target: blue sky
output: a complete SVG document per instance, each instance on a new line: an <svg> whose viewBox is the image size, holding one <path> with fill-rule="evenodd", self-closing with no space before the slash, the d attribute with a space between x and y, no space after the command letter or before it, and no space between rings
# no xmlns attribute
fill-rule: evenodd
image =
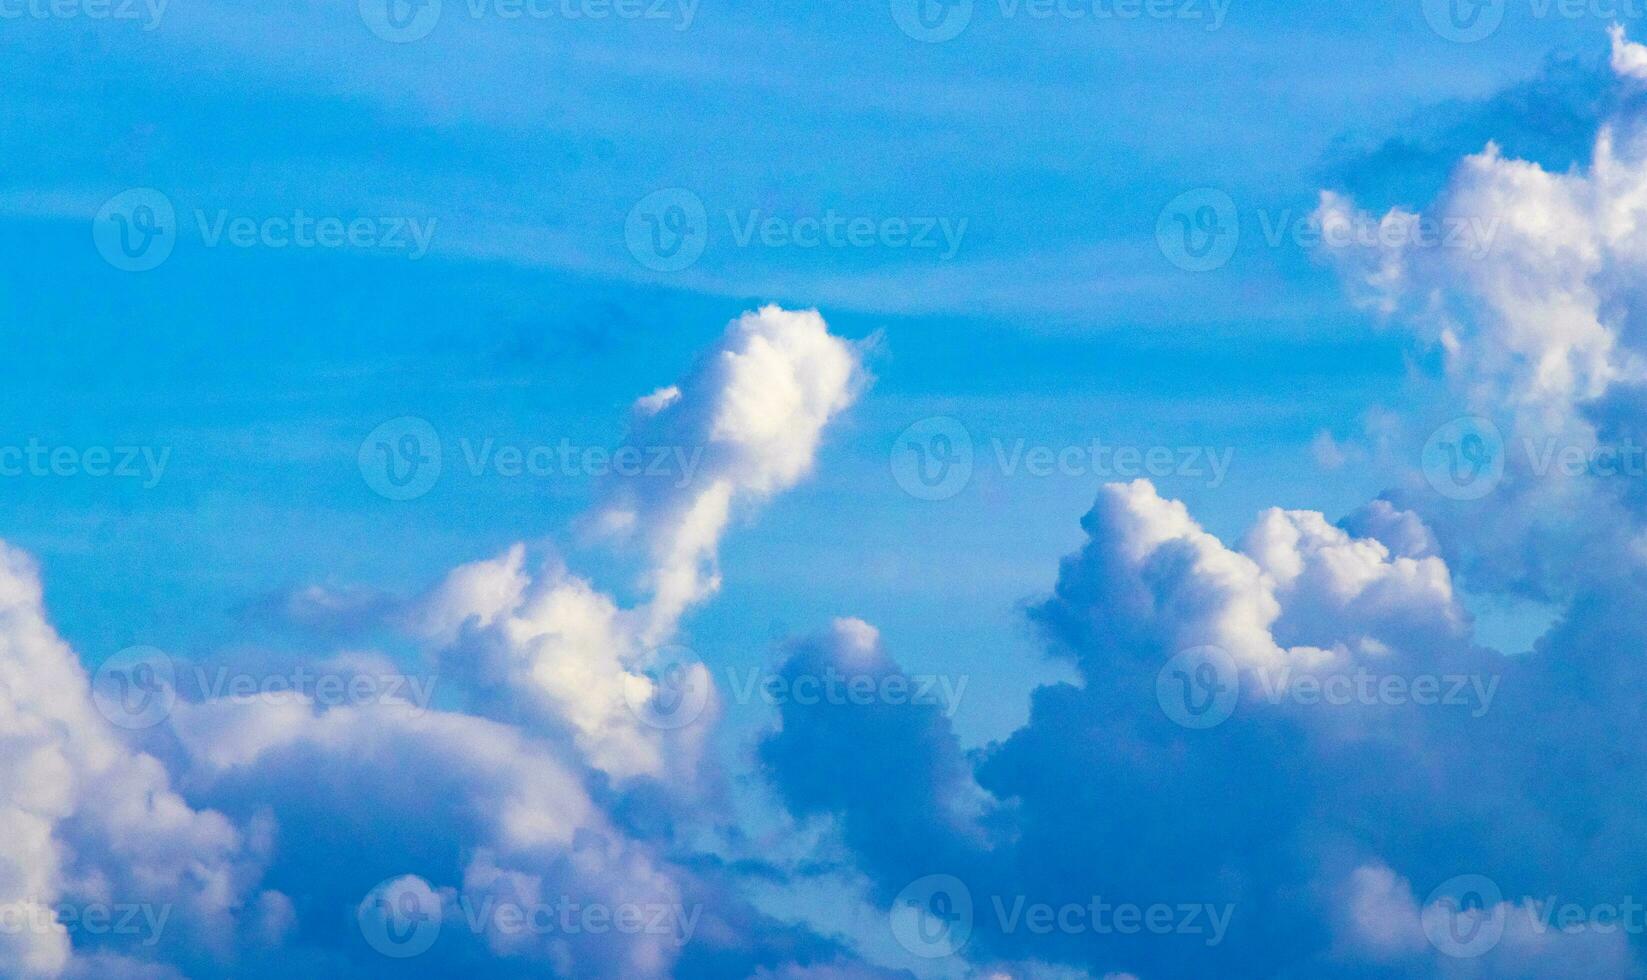
<svg viewBox="0 0 1647 980"><path fill-rule="evenodd" d="M1005 21L990 8L949 44L912 42L881 9L700 11L688 31L662 23L471 22L462 7L417 44L386 45L349 10L331 5L275 15L230 6L168 9L155 31L129 23L15 22L4 190L9 230L24 247L7 269L18 321L62 325L19 340L5 397L19 432L82 442L125 440L175 446L168 478L151 493L91 481L7 487L37 513L3 530L50 563L62 629L94 658L156 632L168 648L244 636L227 611L283 584L328 576L408 589L516 537L552 534L588 489L568 480L449 488L405 508L374 498L351 466L353 445L382 418L413 413L459 435L569 433L613 441L614 406L671 379L729 316L763 300L818 306L846 336L882 335L875 391L795 509L800 528L837 520L844 492L865 503L879 552L904 553L905 533L941 549L949 522L977 528L979 500L913 510L881 472L892 436L913 420L946 411L1018 439L1106 438L1138 445L1197 443L1238 449L1228 486L1202 496L1232 532L1272 501L1342 512L1379 489L1374 481L1307 494L1310 438L1404 392L1403 346L1345 307L1332 276L1296 248L1249 247L1216 274L1188 275L1163 261L1153 234L1158 210L1184 188L1223 186L1248 214L1307 214L1343 141L1381 142L1424 110L1524 79L1549 50L1547 22L1524 41L1511 23L1487 45L1449 45L1428 32L1419 12L1232 8L1227 24ZM1093 481L1008 481L1001 505L1015 516L972 584L922 588L920 568L887 563L881 588L938 602L960 585L996 609L957 637L979 657L1017 640L1012 604L1045 584ZM317 215L398 215L437 223L426 257L205 247L192 211L266 217L302 207ZM954 258L890 248L738 248L720 212L816 215L831 207L849 215L967 220ZM183 208L184 230L173 259L146 277L119 273L86 248L85 224L104 198L134 185L159 188ZM683 274L653 273L630 256L621 230L630 205L659 187L693 187L716 212L716 243ZM861 539L818 562L854 580L864 559ZM740 550L792 542L778 510ZM852 609L874 600L849 582L813 609ZM1598 48L1599 25L1561 23L1573 51ZM775 552L749 551L748 572L792 566ZM761 586L814 598L818 578Z"/></svg>
<svg viewBox="0 0 1647 980"><path fill-rule="evenodd" d="M1186 963L1276 974L1318 966L1329 947L1316 923L1279 923L1262 937L1298 949L1295 959L1229 946L1231 960L1069 942L1018 943L1019 935L980 938L971 955L912 957L886 930L883 910L920 866L1034 900L1099 886L1004 870L1070 829L1040 810L1057 770L1110 772L1111 763L1039 746L1096 732L1057 700L1073 689L1102 700L1092 637L1059 604L1105 607L1122 587L1072 557L1106 545L1122 550L1134 498L1103 503L1108 480L1137 475L1235 549L1271 507L1314 512L1372 541L1369 500L1405 507L1440 541L1409 560L1444 560L1464 632L1380 621L1356 641L1515 658L1596 592L1572 555L1591 539L1542 519L1563 512L1570 521L1592 512L1570 495L1558 503L1441 500L1424 485L1421 454L1427 435L1461 415L1497 418L1510 438L1630 433L1624 354L1553 410L1517 372L1452 355L1413 297L1458 294L1466 321L1518 323L1482 282L1512 281L1560 263L1506 261L1504 279L1409 272L1412 288L1398 306L1367 303L1356 288L1361 267L1289 230L1321 207L1322 190L1381 216L1390 208L1495 221L1520 212L1470 199L1459 162L1491 142L1554 175L1588 168L1602 121L1626 128L1636 106L1610 66L1607 27L1616 18L1639 36L1626 6L1567 15L1528 0L1487 3L1491 36L1458 42L1432 26L1435 3L1159 5L1171 17L1115 17L1110 2L1048 8L979 0L957 36L930 44L899 28L901 6L881 3L638 5L634 16L560 2L511 18L507 1L446 0L427 36L391 43L373 5L176 0L132 18L0 3L0 446L149 451L154 476L0 475L0 539L37 563L46 617L88 672L143 645L183 664L319 661L367 650L444 679L438 704L525 728L566 750L511 710L478 709L451 652L402 627L454 569L530 544L530 563L554 556L624 608L642 608L653 591L646 548L614 548L590 530L613 485L587 472L508 476L470 471L467 454L488 442L604 449L640 442L642 396L686 379L718 384L704 351L739 351L727 323L766 304L816 311L849 349L859 379L828 411L801 476L746 491L711 556L719 585L692 600L668 639L724 671L823 662L850 640L838 617L873 623L890 670L967 678L966 698L943 720L818 720L817 738L846 754L912 740L943 759L895 758L932 797L889 791L879 810L807 785L808 721L759 701L726 704L695 787L662 804L606 769L572 764L614 827L651 807L686 829L632 835L662 865L718 869L688 887L749 901L747 944L693 951L656 972L784 969L775 948L800 948L793 969L912 970L918 975L1174 975ZM383 962L309 919L332 883L280 849L234 865L250 896L279 891L294 901L291 962L374 976ZM439 437L442 473L412 500L375 491L360 462L363 440L387 419L422 419ZM220 809L242 827L262 800L283 820L278 790L189 770L189 737L140 732L136 739L195 810ZM955 420L977 454L961 489L931 500L912 495L895 477L909 427L936 418ZM1240 900L1262 907L1344 877L1388 899L1423 862L1417 852L1351 856L1325 831L1309 846L1343 852L1317 875L1247 881ZM93 235L106 201L136 188L166 201L171 251L144 271L120 269ZM868 842L923 807L982 797L990 859L923 831L935 852L910 867ZM1002 452L1105 446L1226 460L1227 470L1033 475ZM1190 271L1160 235L1181 195L1224 194L1241 230L1221 263ZM184 975L230 975L249 926L211 950L193 931L159 946ZM636 229L701 214L701 252L682 269L650 252ZM365 237L335 247L299 247L266 230L300 212ZM1166 658L1168 640L1100 616L1103 656ZM1286 766L1255 773L1240 795L1327 793ZM1281 649L1334 648L1303 623L1325 613L1300 605L1274 628ZM809 221L865 222L863 242L802 243ZM1069 877L1138 882L1083 843ZM1603 321L1631 349L1626 285L1605 296ZM536 953L453 952L509 976ZM389 850L418 835L387 818L374 832ZM1456 328L1466 348L1521 334ZM585 975L641 967L588 953ZM696 807L724 791L733 817L709 819ZM1455 736L1440 729L1386 733L1391 744ZM1150 784L1121 775L1091 792L1132 793ZM1415 951L1382 969L1443 970ZM1386 843L1411 827L1394 816L1368 838ZM667 433L692 428L690 387ZM1589 801L1578 791L1553 811L1574 820ZM336 607L323 616L292 598L309 593ZM289 829L323 818L295 802ZM236 219L265 229L236 245ZM1504 529L1494 545L1472 543L1488 525ZM1505 339L1508 361L1537 359Z"/></svg>

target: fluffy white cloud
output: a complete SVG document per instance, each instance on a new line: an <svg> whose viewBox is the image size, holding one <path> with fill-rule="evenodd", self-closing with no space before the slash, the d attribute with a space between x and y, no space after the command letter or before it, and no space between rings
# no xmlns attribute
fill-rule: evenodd
<svg viewBox="0 0 1647 980"><path fill-rule="evenodd" d="M1511 589L1546 600L1573 595L1587 576L1639 560L1642 503L1622 481L1576 478L1566 465L1628 458L1639 483L1641 395L1647 376L1647 288L1647 120L1636 97L1647 69L1647 50L1613 28L1611 61L1621 109L1600 127L1587 163L1562 171L1505 156L1495 143L1460 161L1438 198L1419 213L1398 207L1376 218L1342 195L1324 192L1316 215L1329 245L1322 250L1340 269L1350 295L1439 348L1454 401L1443 410L1489 418L1502 433L1503 482L1487 498L1465 507L1436 497L1416 475L1401 491L1403 503L1424 513L1460 567L1485 589ZM1492 537L1473 533L1483 519L1498 529ZM1559 453L1574 453L1567 464L1555 463Z"/></svg>
<svg viewBox="0 0 1647 980"><path fill-rule="evenodd" d="M1273 628L1292 643L1328 647L1338 644L1353 648L1409 646L1415 642L1427 647L1465 634L1465 615L1454 598L1450 573L1441 557L1396 555L1377 537L1352 537L1346 530L1330 525L1320 513L1271 509L1262 514L1243 545L1243 551L1255 560L1284 612ZM1428 531L1413 513L1392 511L1379 512L1384 527L1402 536L1408 548L1422 548Z"/></svg>
<svg viewBox="0 0 1647 980"><path fill-rule="evenodd" d="M681 730L656 725L634 709L658 686L648 671L659 666L659 647L671 638L683 612L718 588L718 545L734 509L751 507L801 480L811 469L826 424L853 401L865 381L858 350L832 334L816 311L791 312L770 306L738 318L684 380L638 400L625 444L644 457L664 459L666 472L634 471L614 479L594 519L598 526L640 539L647 551L648 601L630 610L560 566L549 562L535 577L524 572L525 548L456 569L411 616L424 635L445 646L444 663L469 669L482 683L508 691L506 703L490 700L491 709L523 713L539 724L567 725L591 765L618 778L692 770L705 724ZM684 692L711 692L712 680L701 664L664 664L683 673L669 679ZM713 713L713 703L693 707Z"/></svg>
<svg viewBox="0 0 1647 980"><path fill-rule="evenodd" d="M1270 510L1261 515L1239 550L1232 549L1201 528L1181 502L1163 499L1147 480L1103 487L1083 524L1091 539L1085 548L1065 561L1055 601L1041 611L1077 640L1078 655L1112 647L1110 637L1165 653L1209 645L1224 649L1243 669L1272 673L1288 668L1322 667L1393 649L1423 649L1464 636L1468 618L1456 602L1448 569L1438 556L1423 554L1428 532L1414 514L1377 510L1379 526L1400 536L1409 554L1395 554L1377 537L1353 537L1315 512Z"/></svg>
<svg viewBox="0 0 1647 980"><path fill-rule="evenodd" d="M638 613L620 609L612 598L551 562L534 577L524 573L525 548L518 545L500 557L456 568L419 606L424 635L439 644L441 663L459 676L467 675L483 691L504 691L504 701L483 698L481 710L520 715L539 726L565 726L590 764L619 778L662 773L666 743L684 745L699 729L674 737L637 714L633 685L652 685L645 672L652 651L641 642ZM693 674L682 683L710 684L700 666L687 664L681 667Z"/></svg>
<svg viewBox="0 0 1647 980"><path fill-rule="evenodd" d="M1587 431L1575 410L1615 385L1643 379L1642 337L1631 325L1641 311L1639 277L1647 262L1647 132L1629 111L1601 128L1588 167L1554 173L1533 162L1506 158L1495 143L1461 161L1441 196L1420 214L1399 207L1375 219L1342 195L1324 191L1316 217L1330 246L1323 251L1341 267L1353 296L1384 313L1395 315L1441 346L1467 407L1490 415L1507 408L1518 428L1579 438ZM1614 29L1612 66L1621 79L1639 79L1647 69L1647 50ZM1350 232L1377 227L1377 236Z"/></svg>
<svg viewBox="0 0 1647 980"><path fill-rule="evenodd" d="M1121 629L1136 637L1141 628L1163 648L1178 649L1209 644L1222 647L1244 666L1271 669L1285 662L1286 654L1275 643L1269 628L1281 612L1272 584L1249 556L1230 550L1193 520L1182 503L1161 498L1147 480L1105 485L1082 523L1092 542L1076 556L1066 559L1059 587L1062 606L1053 612L1081 618L1095 593L1107 596L1102 622L1090 623L1092 630Z"/></svg>
<svg viewBox="0 0 1647 980"><path fill-rule="evenodd" d="M642 639L653 644L667 637L683 610L718 589L717 545L734 510L751 506L793 485L810 471L826 424L854 401L866 380L857 349L831 334L817 311L790 311L768 306L734 320L717 346L703 356L686 380L638 401L627 445L678 449L700 462L689 479L669 480L641 475L624 478L613 484L599 520L602 527L641 539L652 555L646 581L652 592Z"/></svg>
<svg viewBox="0 0 1647 980"><path fill-rule="evenodd" d="M1647 47L1628 41L1623 25L1615 24L1608 29L1612 44L1610 63L1614 72L1621 77L1636 79L1647 79Z"/></svg>
<svg viewBox="0 0 1647 980"><path fill-rule="evenodd" d="M223 950L232 942L239 899L256 862L247 840L222 814L191 808L172 788L170 777L157 759L128 747L94 705L85 669L46 621L36 567L18 550L0 543L0 788L0 907L12 927L0 931L0 973L51 976L70 968L71 939L52 911L56 904L141 903L169 909L176 932L204 950Z"/></svg>

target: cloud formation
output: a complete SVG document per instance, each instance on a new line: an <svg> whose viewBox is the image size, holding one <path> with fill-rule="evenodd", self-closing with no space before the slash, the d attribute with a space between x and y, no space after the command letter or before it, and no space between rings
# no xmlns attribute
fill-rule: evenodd
<svg viewBox="0 0 1647 980"><path fill-rule="evenodd" d="M1506 460L1503 482L1476 500L1441 492L1417 466L1389 493L1336 523L1312 511L1264 510L1236 548L1207 533L1185 507L1144 482L1104 486L1082 524L1087 540L1063 561L1050 596L1030 610L1052 653L1076 665L1078 681L1039 688L1026 726L975 754L961 752L942 718L892 725L872 711L790 705L763 747L764 758L804 757L820 732L861 759L874 784L843 787L772 765L773 779L797 814L824 814L887 901L937 870L961 881L973 909L963 960L980 970L1034 961L1061 963L1093 975L1576 976L1625 977L1640 973L1641 785L1647 756L1631 743L1643 680L1641 498L1633 483L1592 467L1553 473L1525 449ZM1354 301L1443 353L1453 412L1494 422L1508 447L1575 446L1581 455L1644 431L1640 271L1647 254L1647 143L1634 95L1647 51L1615 32L1612 59L1621 112L1603 127L1588 165L1558 174L1490 147L1463 160L1432 207L1368 216L1341 194L1323 194L1319 223L1379 232L1330 249ZM997 899L1074 909L1095 896L1144 908L1190 902L1233 909L1228 934L1216 944L1189 930L1029 930L989 911ZM1565 610L1529 654L1514 657L1477 643L1457 585L1461 567L1478 590L1537 594ZM901 829L887 848L862 828L905 823L906 801L937 797L925 835ZM1450 226L1494 229L1490 249L1446 249L1426 231ZM817 642L794 653L791 670L819 657Z"/></svg>
<svg viewBox="0 0 1647 980"><path fill-rule="evenodd" d="M668 820L700 823L701 741L714 720L713 681L702 663L664 663L682 675L657 672L681 613L716 589L715 553L730 516L794 485L808 473L825 425L854 400L864 380L855 347L829 334L818 314L767 308L740 318L681 384L640 402L629 445L662 441L703 450L705 463L690 481L612 485L600 521L631 532L646 545L648 600L628 609L552 560L529 570L525 546L458 568L413 602L373 601L378 616L423 646L435 665L463 687L451 708L399 694L337 704L304 687L177 699L162 727L123 734L94 705L87 673L47 624L36 569L19 551L0 546L0 837L0 976L53 977L117 968L125 976L149 969L272 975L298 970L369 977L400 956L414 975L527 969L567 976L657 977L718 970L857 970L838 942L768 919L738 896L728 873L679 854ZM147 937L71 932L63 916L100 902L136 905L168 917ZM678 681L705 694L698 723L674 729L654 714L661 683ZM349 654L312 665L347 684L397 670L384 659ZM664 823L636 824L643 807Z"/></svg>
<svg viewBox="0 0 1647 980"><path fill-rule="evenodd" d="M888 700L784 700L753 748L752 761L808 854L797 863L762 855L720 814L730 795L707 747L722 705L710 670L669 648L687 615L720 588L719 547L732 524L810 474L825 432L867 385L860 349L830 333L819 314L767 307L738 318L681 380L636 400L623 448L692 462L664 480L633 473L606 485L586 523L640 559L631 600L523 544L458 567L411 600L296 591L290 603L315 622L386 622L453 685L436 704L397 696L333 705L307 691L178 700L164 727L123 733L99 709L87 671L50 628L33 564L0 545L0 907L25 928L0 928L0 974L24 976L318 973L374 977L395 960L411 975L870 977L896 975L867 950L930 954L899 932L900 915L968 926L930 972L1014 976L1634 976L1644 968L1629 912L1647 868L1647 753L1636 744L1647 677L1642 489L1591 468L1555 476L1516 445L1574 446L1587 458L1647 423L1641 274L1647 270L1647 129L1635 91L1647 76L1647 50L1614 31L1609 62L1620 105L1583 166L1558 173L1490 146L1462 160L1432 205L1370 215L1341 193L1321 196L1321 227L1379 230L1330 252L1355 303L1441 353L1451 413L1485 419L1505 438L1503 484L1474 499L1445 493L1415 465L1398 486L1337 522L1314 510L1263 508L1240 540L1223 540L1147 480L1102 486L1047 591L1027 610L1038 639L1074 676L1034 691L1027 723L998 742L968 750L940 705ZM911 681L871 623L842 617L782 646L773 676L787 686L843 674L879 691ZM745 887L753 876L801 891L810 875L871 908L874 934L843 937L771 914ZM1476 637L1463 589L1535 595L1560 607L1558 620L1523 656L1490 648ZM168 923L132 937L70 931L66 916L101 903L131 904ZM372 655L327 651L333 673L417 671ZM1447 249L1424 228L1492 229L1487 248Z"/></svg>

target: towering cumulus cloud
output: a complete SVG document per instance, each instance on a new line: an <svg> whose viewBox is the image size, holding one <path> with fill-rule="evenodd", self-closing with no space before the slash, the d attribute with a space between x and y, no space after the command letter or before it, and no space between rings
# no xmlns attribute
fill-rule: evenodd
<svg viewBox="0 0 1647 980"><path fill-rule="evenodd" d="M855 399L865 380L856 348L831 334L816 311L791 312L770 306L736 319L685 380L638 400L625 446L638 458L662 459L661 473L644 468L610 482L594 519L601 529L640 541L649 559L642 579L650 599L629 610L560 567L546 567L534 578L523 571L524 549L456 570L427 600L420 624L427 636L448 647L444 660L475 659L490 711L569 728L590 764L616 777L660 774L671 751L682 761L696 749L689 741L701 726L681 732L646 723L628 707L672 634L683 611L719 588L718 544L732 515L792 486L809 472L826 424ZM697 665L675 664L670 667L690 673L678 683L697 692L710 688L709 674Z"/></svg>
<svg viewBox="0 0 1647 980"><path fill-rule="evenodd" d="M668 634L684 609L718 589L717 546L734 508L750 506L792 486L810 471L825 424L856 398L864 380L856 351L828 333L820 316L814 311L792 312L769 306L735 320L718 346L706 354L682 385L664 388L637 402L629 444L635 447L688 447L703 454L694 479L677 482L633 478L616 484L600 519L612 531L640 536L654 558L647 578L653 593L643 626L646 638L655 642Z"/></svg>

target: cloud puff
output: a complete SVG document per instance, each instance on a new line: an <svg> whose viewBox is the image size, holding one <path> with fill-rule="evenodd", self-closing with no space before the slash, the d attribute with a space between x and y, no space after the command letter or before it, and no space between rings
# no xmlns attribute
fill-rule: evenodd
<svg viewBox="0 0 1647 980"><path fill-rule="evenodd" d="M1438 557L1398 555L1376 537L1354 538L1316 513L1273 509L1262 514L1240 550L1231 549L1201 528L1180 502L1162 499L1148 481L1106 485L1082 523L1090 538L1080 552L1064 560L1053 599L1035 609L1035 615L1087 670L1134 649L1174 652L1203 644L1219 647L1245 669L1267 672L1352 658L1373 648L1382 650L1457 638L1463 633L1465 614L1456 604L1447 567ZM1391 511L1381 516L1384 526L1405 526L1408 540L1425 532L1415 516Z"/></svg>
<svg viewBox="0 0 1647 980"><path fill-rule="evenodd" d="M1343 195L1325 191L1315 216L1329 244L1321 251L1340 271L1351 297L1440 351L1457 414L1485 417L1502 433L1503 482L1487 501L1462 504L1440 498L1417 479L1393 490L1393 498L1424 515L1462 570L1486 589L1508 588L1549 602L1570 598L1590 573L1628 563L1636 538L1598 529L1638 525L1644 502L1635 479L1620 478L1618 460L1628 457L1639 472L1640 393L1647 382L1647 339L1642 271L1647 270L1647 127L1640 89L1647 50L1613 28L1609 87L1614 111L1600 125L1587 160L1564 171L1505 155L1495 142L1458 162L1440 195L1421 211L1398 207L1374 217ZM1587 467L1599 460L1614 479L1577 479L1557 461L1564 452ZM1468 525L1489 509L1499 534L1480 536ZM1575 512L1594 515L1588 523L1568 520Z"/></svg>
<svg viewBox="0 0 1647 980"><path fill-rule="evenodd" d="M1448 372L1471 409L1492 413L1502 406L1517 424L1558 433L1576 422L1577 409L1615 384L1640 381L1643 373L1639 333L1630 314L1639 307L1638 273L1647 257L1647 142L1636 103L1628 102L1599 129L1586 167L1556 173L1534 162L1506 157L1495 142L1459 162L1439 198L1421 212L1396 207L1375 218L1338 193L1323 192L1315 217L1327 243L1322 252L1340 268L1353 296L1382 313L1396 317L1444 350ZM1620 80L1639 78L1647 51L1613 28L1612 68Z"/></svg>
<svg viewBox="0 0 1647 980"><path fill-rule="evenodd" d="M524 571L525 547L517 545L500 557L456 568L419 606L423 635L437 643L441 663L455 676L468 677L479 693L475 709L492 716L519 720L538 726L566 728L591 766L620 778L662 773L668 733L636 714L630 686L653 684L643 671L652 652L641 640L638 613L619 608L612 598L551 562L532 577ZM710 684L700 665L681 665L692 674L686 683Z"/></svg>
<svg viewBox="0 0 1647 980"><path fill-rule="evenodd" d="M650 597L636 608L623 608L588 582L549 562L535 577L524 572L524 548L456 570L422 602L413 619L421 633L445 648L443 663L472 673L491 694L481 701L483 711L568 727L591 765L618 778L691 770L705 724L678 731L637 717L633 702L647 700L656 687L655 668L683 671L673 682L690 691L709 691L713 682L701 665L672 663L666 645L685 610L718 589L718 544L735 509L748 509L792 486L810 471L826 425L855 399L866 381L856 347L832 335L816 311L793 312L770 306L737 318L683 381L638 400L624 447L648 462L613 478L593 519L598 526L642 541L649 559L642 579Z"/></svg>
<svg viewBox="0 0 1647 980"><path fill-rule="evenodd" d="M1609 32L1612 44L1610 63L1612 69L1620 78L1647 79L1647 47L1628 41L1623 25L1615 24L1610 27Z"/></svg>
<svg viewBox="0 0 1647 980"><path fill-rule="evenodd" d="M735 509L750 506L788 488L810 472L825 425L853 402L866 382L859 351L830 334L817 311L791 311L769 306L735 319L718 345L704 355L684 381L638 400L626 445L640 451L677 451L696 468L674 480L628 475L613 481L598 519L603 528L642 539L652 558L645 580L652 593L643 638L655 643L669 634L682 611L718 589L717 545Z"/></svg>

